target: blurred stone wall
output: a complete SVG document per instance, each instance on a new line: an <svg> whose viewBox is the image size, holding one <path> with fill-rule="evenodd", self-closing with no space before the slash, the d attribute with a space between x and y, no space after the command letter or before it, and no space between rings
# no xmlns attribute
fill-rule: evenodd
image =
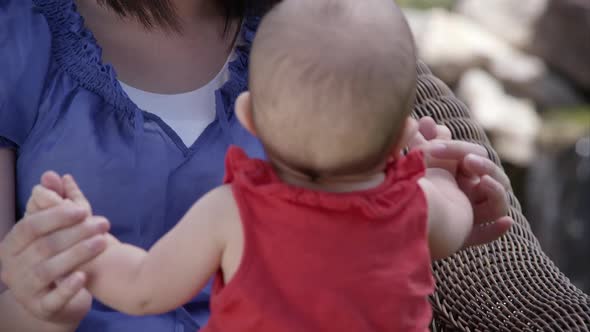
<svg viewBox="0 0 590 332"><path fill-rule="evenodd" d="M590 261L584 257L590 252L590 242L585 240L590 234L590 0L400 0L413 31L420 56L431 68L435 74L445 81L469 107L475 117L486 130L502 159L527 216L544 249L578 286L590 293Z"/></svg>

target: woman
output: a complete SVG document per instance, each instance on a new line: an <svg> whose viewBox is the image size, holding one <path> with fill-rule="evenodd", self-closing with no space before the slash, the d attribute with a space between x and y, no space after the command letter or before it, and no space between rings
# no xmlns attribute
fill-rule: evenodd
<svg viewBox="0 0 590 332"><path fill-rule="evenodd" d="M241 0L78 0L75 7L73 0L5 0L0 3L0 202L0 237L8 233L0 245L2 279L7 285L0 293L0 331L196 331L208 318L208 292L197 295L190 303L167 315L147 317L129 317L113 311L97 302L91 308L91 298L84 288L84 275L71 272L104 250L104 242L99 235L110 227L96 218L84 220L84 213L68 203L41 213L23 216L24 205L32 187L43 172L50 169L75 175L92 203L94 214L109 216L111 233L123 241L147 248L166 232L194 201L222 180L224 154L230 144L238 144L251 155L262 157L258 142L240 127L232 113L235 97L246 88L248 53L257 25L256 17L269 2ZM487 188L477 187L470 194L487 197L496 214L485 213L486 221L501 217L506 211L502 172L486 160L472 156L464 158L463 169L493 176ZM505 218L494 227L475 229L470 244L483 243L498 237L511 223ZM467 144L448 142L439 155L461 159L478 148ZM421 129L427 138L448 138L449 132L425 119ZM440 146L417 138L415 145L441 150ZM59 183L46 182L47 186L59 191Z"/></svg>

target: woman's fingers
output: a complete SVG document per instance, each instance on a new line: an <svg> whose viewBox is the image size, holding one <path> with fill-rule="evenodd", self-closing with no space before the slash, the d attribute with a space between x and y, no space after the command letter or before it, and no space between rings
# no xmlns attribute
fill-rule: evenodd
<svg viewBox="0 0 590 332"><path fill-rule="evenodd" d="M0 244L1 279L10 288L16 299L39 318L49 317L53 320L62 318L66 321L83 316L90 306L91 297L79 284L79 273L70 277L70 273L98 256L106 247L106 238L103 234L108 231L108 221L100 217L92 217L80 223L62 223L64 215L60 209L68 204L82 210L82 217L86 214L85 210L69 200L59 206L28 216L16 225L42 225L42 227L32 231L25 228L13 229L13 234Z"/></svg>
<svg viewBox="0 0 590 332"><path fill-rule="evenodd" d="M413 138L412 137L408 143L409 148L412 149L421 147L427 144L428 142L423 136L422 134L418 132Z"/></svg>
<svg viewBox="0 0 590 332"><path fill-rule="evenodd" d="M419 132L423 135L425 139L430 141L435 139L446 140L452 140L452 134L449 128L443 125L438 125L433 118L429 117L424 117L418 120L419 128Z"/></svg>
<svg viewBox="0 0 590 332"><path fill-rule="evenodd" d="M418 120L419 130L419 132L423 135L426 140L432 140L437 138L437 125L435 121L430 117L423 117Z"/></svg>
<svg viewBox="0 0 590 332"><path fill-rule="evenodd" d="M108 232L110 225L106 219L97 217L88 218L82 222L71 227L60 230L39 239L32 243L27 250L23 251L20 257L24 265L33 265L67 250L83 240Z"/></svg>
<svg viewBox="0 0 590 332"><path fill-rule="evenodd" d="M479 182L473 189L471 199L474 205L474 220L475 224L482 224L487 223L508 215L509 204L507 194L503 186L488 175L484 175Z"/></svg>
<svg viewBox="0 0 590 332"><path fill-rule="evenodd" d="M48 234L60 229L72 226L82 221L87 215L87 211L83 208L71 202L65 201L54 207L27 216L15 225L12 230L4 239L2 249L6 251L6 254L13 255L17 255L34 241Z"/></svg>
<svg viewBox="0 0 590 332"><path fill-rule="evenodd" d="M496 240L505 234L511 227L514 221L508 214L509 205L506 192L502 185L491 177L487 175L480 178L474 178L464 177L463 180L458 182L460 186L472 202L474 215L474 227L464 246L466 247L486 244Z"/></svg>
<svg viewBox="0 0 590 332"><path fill-rule="evenodd" d="M459 166L467 155L472 154L487 156L487 151L482 147L476 144L460 141L453 141L431 140L419 147L424 153L425 162L428 168L443 168L456 175Z"/></svg>
<svg viewBox="0 0 590 332"><path fill-rule="evenodd" d="M52 317L57 313L62 311L68 303L70 303L75 296L83 289L86 282L86 275L82 272L75 272L62 280L56 283L56 287L42 297L38 304L40 305L39 312L40 314L47 318Z"/></svg>
<svg viewBox="0 0 590 332"><path fill-rule="evenodd" d="M509 190L511 187L510 180L509 178L502 169L489 159L475 154L470 154L466 156L460 166L460 171L471 176L481 176L488 175L493 179L498 182L503 186L504 190Z"/></svg>
<svg viewBox="0 0 590 332"><path fill-rule="evenodd" d="M437 140L431 140L425 148L425 152L430 153L433 158L444 159L461 160L465 158L469 155L476 155L487 159L488 154L486 149L478 144L462 141Z"/></svg>
<svg viewBox="0 0 590 332"><path fill-rule="evenodd" d="M481 178L476 176L469 176L460 172L458 172L456 176L456 180L459 187L464 194L468 197L472 204L476 201L481 201L483 198L476 193L475 190L477 186L481 181Z"/></svg>
<svg viewBox="0 0 590 332"><path fill-rule="evenodd" d="M436 124L432 118L428 117L425 117L418 120L417 124L418 128L418 132L414 136L409 142L408 144L410 148L418 148L423 146L436 137Z"/></svg>
<svg viewBox="0 0 590 332"><path fill-rule="evenodd" d="M481 245L489 243L494 241L505 235L514 223L514 221L511 217L507 216L497 220L494 222L486 224L475 225L470 235L466 241L463 247L468 247Z"/></svg>
<svg viewBox="0 0 590 332"><path fill-rule="evenodd" d="M450 129L446 126L442 125L437 125L437 137L438 139L451 140L452 138L452 133Z"/></svg>
<svg viewBox="0 0 590 332"><path fill-rule="evenodd" d="M452 133L448 127L439 125L430 117L424 117L419 120L419 135L411 141L410 147L422 149L425 153L426 162L429 167L438 167L446 169L457 177L458 184L472 202L474 210L474 228L465 245L466 247L484 244L494 241L506 233L515 221L507 215L509 206L506 192L510 187L510 181L501 168L488 159L488 152L484 147L470 142L452 140ZM457 167L458 171L454 172Z"/></svg>
<svg viewBox="0 0 590 332"><path fill-rule="evenodd" d="M104 235L100 234L83 241L49 259L40 262L31 268L31 273L29 273L22 285L27 285L34 294L37 294L48 287L56 281L65 276L78 267L90 261L100 254L106 247L106 239Z"/></svg>

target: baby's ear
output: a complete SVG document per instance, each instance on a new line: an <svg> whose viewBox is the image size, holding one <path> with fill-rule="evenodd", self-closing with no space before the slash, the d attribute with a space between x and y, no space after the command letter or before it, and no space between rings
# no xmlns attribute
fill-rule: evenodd
<svg viewBox="0 0 590 332"><path fill-rule="evenodd" d="M242 126L252 134L252 135L257 136L253 121L252 112L253 108L251 95L249 91L246 91L239 95L236 101L235 106L235 111L236 115Z"/></svg>

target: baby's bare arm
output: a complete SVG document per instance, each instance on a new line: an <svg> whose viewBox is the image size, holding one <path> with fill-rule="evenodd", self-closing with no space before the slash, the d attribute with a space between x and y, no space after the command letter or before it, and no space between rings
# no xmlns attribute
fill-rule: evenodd
<svg viewBox="0 0 590 332"><path fill-rule="evenodd" d="M142 315L164 313L174 309L189 301L206 283L213 273L219 269L221 257L224 247L224 218L228 215L226 206L234 200L230 189L222 186L208 194L195 204L176 226L160 240L147 252L141 248L122 243L108 233L108 248L95 259L79 269L88 275L87 289L98 299L105 304L117 310L134 315ZM48 208L60 203L63 199L54 192L39 185L33 192L28 205L30 212ZM90 206L72 177L64 177L64 185L67 197L79 204Z"/></svg>
<svg viewBox="0 0 590 332"><path fill-rule="evenodd" d="M134 315L143 315L164 313L177 308L190 300L202 289L213 274L219 269L223 251L225 247L223 229L225 211L232 192L222 186L208 194L195 204L176 226L153 246L148 253L136 247L118 242L115 238L111 237L109 247L85 269L89 276L88 290L102 302L120 311Z"/></svg>
<svg viewBox="0 0 590 332"><path fill-rule="evenodd" d="M121 243L111 236L109 240L109 245L105 252L83 269L89 274L88 290L104 304L131 315L144 315L165 313L177 308L190 300L202 289L213 274L219 269L222 255L225 247L225 236L224 232L227 204L233 199L230 188L220 187L206 195L190 209L177 225L161 239L147 252L140 248Z"/></svg>
<svg viewBox="0 0 590 332"><path fill-rule="evenodd" d="M425 194L428 206L429 244L432 258L434 260L445 258L453 254L461 248L471 231L473 224L473 212L471 203L464 193L460 190L453 176L445 170L433 168L435 169L428 169L425 177L418 181Z"/></svg>

